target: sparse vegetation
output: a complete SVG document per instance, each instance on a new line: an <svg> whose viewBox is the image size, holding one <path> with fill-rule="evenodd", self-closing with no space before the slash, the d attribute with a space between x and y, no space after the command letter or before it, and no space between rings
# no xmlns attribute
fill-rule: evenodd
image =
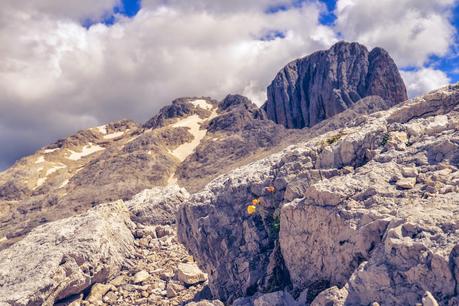
<svg viewBox="0 0 459 306"><path fill-rule="evenodd" d="M326 139L325 142L327 145L331 145L335 143L341 139L344 135L343 131L341 131L336 134L332 136L331 137Z"/></svg>
<svg viewBox="0 0 459 306"><path fill-rule="evenodd" d="M390 137L389 133L385 133L383 136L381 143L381 146L384 147L385 147L390 138Z"/></svg>

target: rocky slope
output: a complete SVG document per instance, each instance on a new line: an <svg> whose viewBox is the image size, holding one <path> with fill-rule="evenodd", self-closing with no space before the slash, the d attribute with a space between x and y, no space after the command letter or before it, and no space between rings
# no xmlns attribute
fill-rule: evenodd
<svg viewBox="0 0 459 306"><path fill-rule="evenodd" d="M287 289L298 302L315 305L368 305L375 302L384 305L412 305L422 302L425 295L433 297L441 305L455 305L457 297L457 251L459 244L457 209L459 204L459 85L454 85L437 91L390 109L365 116L344 128L322 134L305 142L293 145L282 151L231 172L213 181L201 192L194 195L178 210L178 235L209 276L209 285L214 296L228 302L259 292L270 292ZM260 201L253 215L249 215L246 209L254 198Z"/></svg>
<svg viewBox="0 0 459 306"><path fill-rule="evenodd" d="M220 103L209 98L182 98L174 101L141 127L130 121L121 121L79 132L75 135L39 150L34 155L23 158L7 171L0 173L0 249L12 244L38 225L80 213L98 204L120 199L127 200L144 189L172 184L176 182L190 190L197 190L215 177L233 167L245 164L277 144L291 133L267 119L265 114L246 98L239 96L229 96Z"/></svg>
<svg viewBox="0 0 459 306"><path fill-rule="evenodd" d="M34 229L23 239L9 248L0 252L0 305L62 305L181 305L188 304L192 306L195 300L203 305L223 306L220 301L206 301L210 297L206 289L207 276L196 265L193 259L182 245L178 243L174 227L169 225L175 223L175 214L169 212L190 195L184 189L173 185L163 188L156 188L142 192L128 202L120 201L100 205L83 214L48 223Z"/></svg>
<svg viewBox="0 0 459 306"><path fill-rule="evenodd" d="M404 83L394 62L387 52L380 48L375 48L369 52L366 47L357 43L339 42L326 51L320 51L301 59L295 60L282 69L268 88L268 99L264 107L270 119L289 128L297 128L310 127L343 111L362 98L373 95L379 96L385 100L391 105L407 100L407 95Z"/></svg>

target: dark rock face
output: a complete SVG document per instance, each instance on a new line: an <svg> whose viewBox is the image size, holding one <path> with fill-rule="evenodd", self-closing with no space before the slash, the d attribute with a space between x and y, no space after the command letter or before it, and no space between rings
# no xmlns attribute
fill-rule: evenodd
<svg viewBox="0 0 459 306"><path fill-rule="evenodd" d="M235 132L244 130L246 126L255 120L267 120L266 113L258 107L246 97L239 95L228 95L219 105L220 115L212 120L209 124L208 130L211 132L224 131L231 131Z"/></svg>
<svg viewBox="0 0 459 306"><path fill-rule="evenodd" d="M289 128L297 128L310 127L345 110L364 97L372 95L378 95L392 105L407 100L407 93L404 83L394 62L387 52L380 48L376 48L369 52L366 47L357 43L339 42L326 51L320 51L301 59L292 62L282 69L268 88L268 99L263 108L267 111L268 118Z"/></svg>
<svg viewBox="0 0 459 306"><path fill-rule="evenodd" d="M200 99L205 100L215 105L217 102L208 97L198 98L190 98L186 97L184 98L179 98L173 101L171 105L167 105L160 110L159 113L146 122L143 126L144 128L153 129L163 127L168 119L171 119L181 117L185 117L194 114L200 115L206 111L193 105L190 101ZM208 115L207 113L202 115Z"/></svg>

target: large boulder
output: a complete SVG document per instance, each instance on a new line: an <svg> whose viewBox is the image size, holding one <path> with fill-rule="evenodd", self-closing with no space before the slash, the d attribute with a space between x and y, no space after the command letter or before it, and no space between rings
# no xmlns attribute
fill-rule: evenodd
<svg viewBox="0 0 459 306"><path fill-rule="evenodd" d="M131 200L126 203L132 214L132 221L146 225L166 225L175 223L176 219L176 214L178 206L182 203L189 197L189 193L183 188L178 187L178 186L174 184L166 187L156 187L151 189L147 189L134 196Z"/></svg>
<svg viewBox="0 0 459 306"><path fill-rule="evenodd" d="M131 231L130 215L126 206L121 200L110 204L104 204L84 214L53 222L37 227L22 240L0 253L0 305L26 306L33 305L52 305L57 301L79 293L96 283L103 283L118 272L125 259L134 251L134 241Z"/></svg>
<svg viewBox="0 0 459 306"><path fill-rule="evenodd" d="M374 95L382 98L392 105L407 100L407 93L404 83L394 62L385 50L378 48L368 51L366 47L357 43L339 42L326 51L320 51L301 59L293 61L280 71L268 88L268 99L264 107L270 119L289 128L297 128L310 127L343 111L364 97Z"/></svg>

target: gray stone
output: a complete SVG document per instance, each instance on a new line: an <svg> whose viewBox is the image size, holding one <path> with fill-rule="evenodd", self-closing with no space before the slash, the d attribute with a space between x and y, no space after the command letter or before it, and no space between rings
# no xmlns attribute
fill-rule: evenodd
<svg viewBox="0 0 459 306"><path fill-rule="evenodd" d="M136 284L142 283L150 278L150 274L147 271L143 270L138 272L134 275L133 283L134 282Z"/></svg>
<svg viewBox="0 0 459 306"><path fill-rule="evenodd" d="M328 288L347 288L346 302L350 305L368 305L372 303L413 305L421 301L425 290L430 291L441 306L454 297L457 271L450 268L458 266L459 257L457 232L459 220L455 212L459 204L458 192L450 188L446 194L429 194L425 192L430 183L453 182L457 171L456 163L459 159L458 112L452 111L459 106L459 85L449 86L381 112L367 115L337 131L325 131L257 161L237 169L212 181L200 192L193 195L178 210L178 236L209 276L209 286L214 296L228 303L250 301L246 296L280 290L291 284L296 293L306 290L308 298L312 299ZM409 141L405 128L414 121L447 114L449 125L438 134L430 135L421 131L414 143L401 150L397 144ZM271 195L262 195L263 186L270 186L278 179L285 179L286 187ZM247 214L246 207L255 197L260 197L262 204L252 216ZM323 143L327 143L333 158L322 164ZM409 191L404 184L397 186L397 180L409 180ZM323 292L322 297L332 298L335 290ZM415 163L416 171L402 171ZM437 160L438 153L442 154L441 165ZM331 126L332 119L320 126ZM416 163L424 155L426 162ZM342 171L349 166L354 171ZM413 176L417 170L419 180Z"/></svg>
<svg viewBox="0 0 459 306"><path fill-rule="evenodd" d="M392 105L407 100L407 95L404 83L395 64L386 51L380 48L375 48L370 52L363 46L357 43L339 42L326 51L320 51L301 59L292 62L280 71L268 89L268 100L264 107L270 119L289 128L297 128L310 127L341 112L364 97L374 95L381 97Z"/></svg>
<svg viewBox="0 0 459 306"><path fill-rule="evenodd" d="M78 293L96 283L103 283L118 272L123 261L133 250L133 237L129 228L130 221L128 211L123 201L102 205L82 215L56 221L36 228L22 240L0 253L0 303L12 303L16 305L27 305L36 304L51 305L56 301Z"/></svg>
<svg viewBox="0 0 459 306"><path fill-rule="evenodd" d="M175 216L178 206L186 200L190 196L186 190L175 185L164 187L158 187L151 189L147 189L134 196L132 200L128 201L127 204L132 214L133 221L146 225L172 224L175 223Z"/></svg>
<svg viewBox="0 0 459 306"><path fill-rule="evenodd" d="M207 280L207 275L201 271L197 265L193 263L182 263L178 265L177 272L177 276L178 280L185 284L189 285L193 285Z"/></svg>

